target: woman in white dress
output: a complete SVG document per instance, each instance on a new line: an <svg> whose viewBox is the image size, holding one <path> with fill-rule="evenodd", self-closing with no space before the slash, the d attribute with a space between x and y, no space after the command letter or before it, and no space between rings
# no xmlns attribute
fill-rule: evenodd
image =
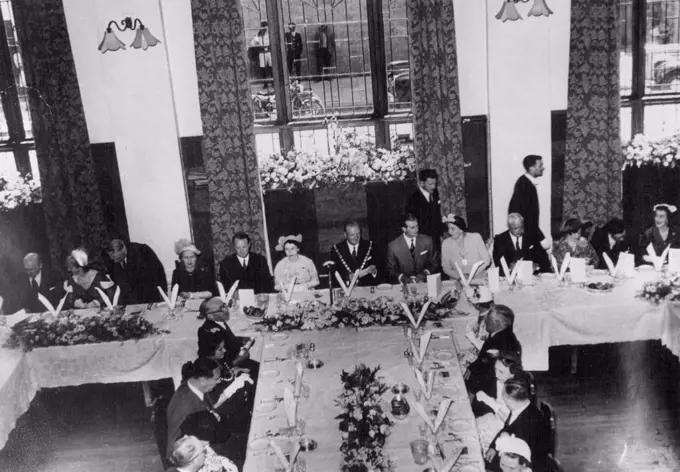
<svg viewBox="0 0 680 472"><path fill-rule="evenodd" d="M310 290L319 285L319 279L317 271L312 260L305 256L300 254L300 247L302 240L302 236L298 234L279 238L279 244L274 248L278 251L284 251L286 257L277 263L274 271L275 279L275 290L286 292L290 287L295 282L294 291L305 291Z"/></svg>

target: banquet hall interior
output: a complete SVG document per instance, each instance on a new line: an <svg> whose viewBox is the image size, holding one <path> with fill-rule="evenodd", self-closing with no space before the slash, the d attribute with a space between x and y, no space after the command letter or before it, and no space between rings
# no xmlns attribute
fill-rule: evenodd
<svg viewBox="0 0 680 472"><path fill-rule="evenodd" d="M531 401L544 415L550 462L524 471L680 471L680 275L680 235L673 224L680 191L680 0L0 0L4 32L0 47L0 470L34 472L123 470L161 472L175 462L167 454L180 436L167 438L174 390L194 380L184 367L201 355L201 331L213 321L206 300L221 299L229 315L213 324L242 340L252 365L242 375L252 375L253 386L239 384L251 406L249 420L230 437L244 440L233 459L238 471L349 470L337 418L343 411L341 376L359 366L378 367L387 388L381 401L393 422L383 447L395 469L382 465L371 470L422 470L461 454L451 471L507 470L487 458L506 419L486 439L469 378L475 360L486 356L483 334L496 307L510 306L520 369L528 373ZM297 434L283 387L290 381L296 391L297 415L307 422L298 436L317 440L319 449L300 452L285 450L292 467L287 470L276 447L259 443L284 422ZM235 284L231 259L264 270L267 287ZM136 260L144 250L160 269L120 283L117 271ZM59 280L32 310L18 294L33 289L39 272ZM497 258L503 233L519 255L523 238L545 261ZM81 331L89 320L119 319L111 337L78 337ZM514 209L520 179L528 180L536 210ZM449 412L440 431L420 411L421 387L425 406ZM93 301L78 299L79 281L91 275L100 283ZM407 273L401 257L414 265L428 251L437 256L430 269ZM481 240L479 273L467 246L457 246L457 237ZM429 466L417 461L413 443L422 438L430 440ZM410 410L403 419L394 403L404 382ZM594 248L594 257L577 270L582 247ZM414 196L436 215L416 214ZM305 263L310 279L288 275ZM362 257L339 251L356 244ZM519 220L525 233L512 233ZM362 243L350 242L355 229Z"/></svg>

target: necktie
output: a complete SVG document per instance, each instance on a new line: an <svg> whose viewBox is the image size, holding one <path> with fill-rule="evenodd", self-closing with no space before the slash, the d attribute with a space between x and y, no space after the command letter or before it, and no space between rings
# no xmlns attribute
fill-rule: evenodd
<svg viewBox="0 0 680 472"><path fill-rule="evenodd" d="M244 259L242 262L242 266L245 271L247 268L247 261Z"/></svg>
<svg viewBox="0 0 680 472"><path fill-rule="evenodd" d="M516 245L516 250L518 253L521 252L520 242L519 237L517 237L515 247Z"/></svg>
<svg viewBox="0 0 680 472"><path fill-rule="evenodd" d="M413 237L410 241L410 252L413 259L415 259L415 240Z"/></svg>
<svg viewBox="0 0 680 472"><path fill-rule="evenodd" d="M357 257L357 253L356 246L353 246L352 251L352 256L355 260Z"/></svg>
<svg viewBox="0 0 680 472"><path fill-rule="evenodd" d="M428 198L428 202L431 203L433 203L433 197L431 193Z"/></svg>
<svg viewBox="0 0 680 472"><path fill-rule="evenodd" d="M36 292L39 291L39 287L37 282L35 278L32 278L31 281L31 285L32 287Z"/></svg>
<svg viewBox="0 0 680 472"><path fill-rule="evenodd" d="M122 261L121 264L122 269L124 270L126 269L126 265L125 261Z"/></svg>

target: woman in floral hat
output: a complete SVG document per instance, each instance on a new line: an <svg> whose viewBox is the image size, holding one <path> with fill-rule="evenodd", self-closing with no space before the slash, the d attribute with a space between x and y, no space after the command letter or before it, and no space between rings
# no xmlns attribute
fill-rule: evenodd
<svg viewBox="0 0 680 472"><path fill-rule="evenodd" d="M69 295L66 305L76 309L89 308L98 308L106 305L105 304L97 287L112 301L115 289L115 283L109 279L104 271L98 270L92 263L86 251L82 248L72 250L66 260L66 264L70 275L64 284L64 288Z"/></svg>
<svg viewBox="0 0 680 472"><path fill-rule="evenodd" d="M175 251L180 259L175 263L177 268L173 271L171 287L178 283L180 295L184 298L208 298L212 296L217 292L215 279L213 271L199 258L201 253L192 242L186 239L181 239L175 243Z"/></svg>
<svg viewBox="0 0 680 472"><path fill-rule="evenodd" d="M286 257L277 263L274 271L275 279L275 289L279 291L285 292L290 289L291 284L295 284L293 291L304 291L312 289L319 285L319 279L317 271L312 260L305 256L300 254L300 247L302 240L302 234L295 235L283 236L279 238L278 245L274 248L278 251L284 251Z"/></svg>

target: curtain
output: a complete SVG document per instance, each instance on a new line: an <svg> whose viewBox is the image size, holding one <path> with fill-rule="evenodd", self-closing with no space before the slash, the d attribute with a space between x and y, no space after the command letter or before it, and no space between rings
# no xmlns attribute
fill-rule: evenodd
<svg viewBox="0 0 680 472"><path fill-rule="evenodd" d="M464 217L466 211L464 169L464 160L462 150L462 136L453 2L449 0L408 0L409 36L411 66L413 114L416 159L418 169L433 168L439 173L439 187L442 211L446 213L453 212Z"/></svg>
<svg viewBox="0 0 680 472"><path fill-rule="evenodd" d="M52 262L55 267L63 267L66 256L74 247L82 245L90 250L93 255L99 253L100 247L106 236L106 229L84 113L64 12L62 0L12 0L18 37L25 69L30 108L43 196L43 207Z"/></svg>
<svg viewBox="0 0 680 472"><path fill-rule="evenodd" d="M621 217L622 157L620 134L620 90L618 37L619 19L619 0L572 0L571 32L568 86L567 132L566 141L564 195L564 218L579 217L601 223L613 217Z"/></svg>
<svg viewBox="0 0 680 472"><path fill-rule="evenodd" d="M217 263L231 251L231 239L235 232L244 231L251 237L254 250L265 253L264 218L255 143L246 52L246 41L240 2L236 0L192 0L195 51L203 132L203 152L205 168L208 178L213 249Z"/></svg>

